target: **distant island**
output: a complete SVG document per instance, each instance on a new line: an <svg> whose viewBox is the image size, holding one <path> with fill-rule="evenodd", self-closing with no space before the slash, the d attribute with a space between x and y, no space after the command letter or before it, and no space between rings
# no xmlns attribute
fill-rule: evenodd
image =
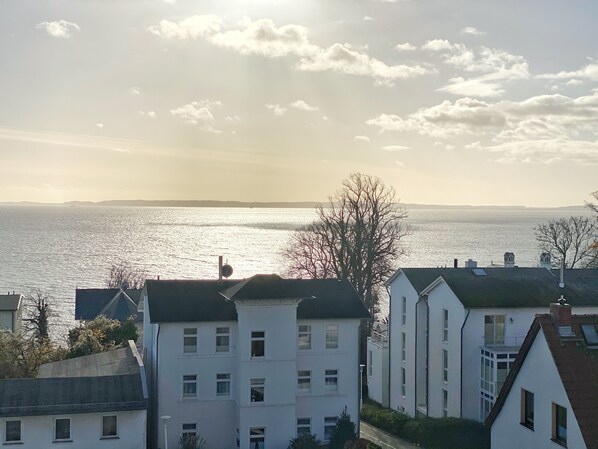
<svg viewBox="0 0 598 449"><path fill-rule="evenodd" d="M27 206L57 206L80 207L166 207L175 208L190 207L229 208L313 208L321 203L314 201L292 202L254 202L211 200L141 200L109 200L96 202L86 201L72 201L60 203L20 202L0 202L0 206L18 205ZM464 210L505 210L509 209L524 210L546 209L568 211L580 211L587 210L583 205L573 206L551 207L507 206L483 205L474 206L470 205L433 205L409 203L402 203L408 210L421 209Z"/></svg>

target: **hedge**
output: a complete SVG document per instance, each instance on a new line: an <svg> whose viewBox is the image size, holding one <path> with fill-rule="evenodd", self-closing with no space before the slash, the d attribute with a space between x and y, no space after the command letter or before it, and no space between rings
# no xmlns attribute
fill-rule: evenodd
<svg viewBox="0 0 598 449"><path fill-rule="evenodd" d="M490 435L489 431L482 423L471 420L456 418L413 418L406 414L384 408L379 404L369 400L364 402L361 414L361 419L366 422L401 438L429 449L490 449Z"/></svg>

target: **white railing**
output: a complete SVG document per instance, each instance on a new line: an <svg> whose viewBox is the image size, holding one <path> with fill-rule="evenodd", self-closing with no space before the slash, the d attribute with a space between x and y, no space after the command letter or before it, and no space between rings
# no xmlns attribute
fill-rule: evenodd
<svg viewBox="0 0 598 449"><path fill-rule="evenodd" d="M497 339L487 341L485 337L481 337L481 346L486 347L490 349L494 347L506 346L507 347L520 347L525 339L525 336L516 336L512 337L506 337L501 341Z"/></svg>
<svg viewBox="0 0 598 449"><path fill-rule="evenodd" d="M368 338L371 342L383 347L386 347L388 344L388 333L386 332L380 332L373 330L372 330L371 334Z"/></svg>

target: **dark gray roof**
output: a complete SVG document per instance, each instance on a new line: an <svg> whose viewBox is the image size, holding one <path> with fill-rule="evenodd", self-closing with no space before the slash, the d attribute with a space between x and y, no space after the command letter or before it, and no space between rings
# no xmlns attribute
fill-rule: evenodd
<svg viewBox="0 0 598 449"><path fill-rule="evenodd" d="M237 321L237 314L234 302L226 300L222 293L238 284L242 284L241 293L248 284L245 280L148 280L146 284L150 322L220 321ZM351 284L347 280L327 279L280 279L275 282L263 282L249 283L250 289L242 297L261 298L273 298L280 294L307 297L298 304L297 315L299 319L312 319L353 318L360 319L371 318L368 310ZM275 286L273 293L268 290L270 284Z"/></svg>
<svg viewBox="0 0 598 449"><path fill-rule="evenodd" d="M547 270L543 268L483 268L486 276L476 276L471 268L405 268L401 270L420 294L438 277L443 278L465 307L546 307L557 299L563 294L570 305L577 306L598 306L598 269L575 269L565 270L564 278L565 284L564 290L559 288L560 275L558 270Z"/></svg>
<svg viewBox="0 0 598 449"><path fill-rule="evenodd" d="M141 297L142 289L77 289L75 301L75 320L92 320L100 315L104 315L109 318L124 321L133 315L137 315L137 321L141 320L141 316L137 312L137 306Z"/></svg>
<svg viewBox="0 0 598 449"><path fill-rule="evenodd" d="M22 294L11 294L9 295L0 295L0 311L17 311L22 299Z"/></svg>
<svg viewBox="0 0 598 449"><path fill-rule="evenodd" d="M275 274L269 275L256 275L241 281L220 293L229 301L242 300L253 300L258 299L262 300L275 299L306 299L314 296L302 291L295 285Z"/></svg>
<svg viewBox="0 0 598 449"><path fill-rule="evenodd" d="M66 378L45 378L0 380L0 416L28 416L75 413L85 413L127 410L142 410L147 408L147 403L144 397L140 374L127 375Z"/></svg>

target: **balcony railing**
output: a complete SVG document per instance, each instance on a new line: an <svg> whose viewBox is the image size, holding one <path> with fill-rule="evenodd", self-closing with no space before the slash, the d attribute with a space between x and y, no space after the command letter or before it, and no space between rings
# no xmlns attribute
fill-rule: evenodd
<svg viewBox="0 0 598 449"><path fill-rule="evenodd" d="M525 339L525 336L512 336L514 337L508 336L510 337L503 337L502 339L498 338L490 339L486 339L485 337L481 337L481 345L488 348L499 347L520 347Z"/></svg>
<svg viewBox="0 0 598 449"><path fill-rule="evenodd" d="M371 342L377 344L378 346L385 347L388 345L388 333L386 332L380 332L373 330L368 338Z"/></svg>

